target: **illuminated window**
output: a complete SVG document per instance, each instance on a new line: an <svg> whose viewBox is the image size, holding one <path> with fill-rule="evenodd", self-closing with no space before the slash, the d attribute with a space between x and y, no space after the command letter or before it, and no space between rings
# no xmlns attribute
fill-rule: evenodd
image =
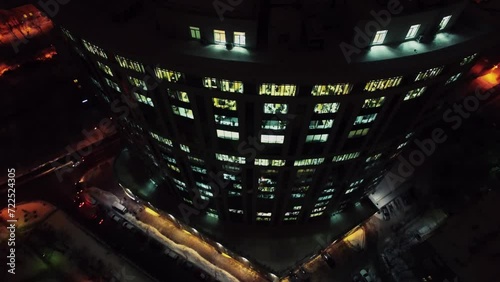
<svg viewBox="0 0 500 282"><path fill-rule="evenodd" d="M275 187L269 186L259 186L258 189L261 192L275 192Z"/></svg>
<svg viewBox="0 0 500 282"><path fill-rule="evenodd" d="M362 183L363 183L364 179L360 179L360 180L355 181L351 183L349 187L352 187L357 186Z"/></svg>
<svg viewBox="0 0 500 282"><path fill-rule="evenodd" d="M205 163L204 160L201 159L196 157L190 156L188 156L188 160L189 160L196 163L200 164L204 164Z"/></svg>
<svg viewBox="0 0 500 282"><path fill-rule="evenodd" d="M76 40L68 30L62 27L61 28L61 29L64 35L73 41L77 42L76 41Z"/></svg>
<svg viewBox="0 0 500 282"><path fill-rule="evenodd" d="M218 219L218 215L214 213L210 212L207 212L207 214L208 216L213 218Z"/></svg>
<svg viewBox="0 0 500 282"><path fill-rule="evenodd" d="M260 166L284 166L285 164L285 160L273 159L255 159L254 164Z"/></svg>
<svg viewBox="0 0 500 282"><path fill-rule="evenodd" d="M271 221L271 218L267 217L256 217L256 220L259 221Z"/></svg>
<svg viewBox="0 0 500 282"><path fill-rule="evenodd" d="M157 67L155 69L155 75L160 79L165 80L169 82L177 82L184 78L184 74L180 72L164 69Z"/></svg>
<svg viewBox="0 0 500 282"><path fill-rule="evenodd" d="M210 185L204 183L198 182L196 182L196 184L199 188L203 189L210 190L212 189Z"/></svg>
<svg viewBox="0 0 500 282"><path fill-rule="evenodd" d="M257 212L257 216L271 217L272 216L272 212Z"/></svg>
<svg viewBox="0 0 500 282"><path fill-rule="evenodd" d="M388 30L380 30L382 31L377 31L377 32L374 37L373 42L374 46L376 44L381 44L383 43L388 32Z"/></svg>
<svg viewBox="0 0 500 282"><path fill-rule="evenodd" d="M190 32L191 38L195 39L199 39L201 38L200 33L200 29L197 27L190 26L189 29L190 27Z"/></svg>
<svg viewBox="0 0 500 282"><path fill-rule="evenodd" d="M335 192L335 189L333 188L328 188L330 189L326 189L321 193L324 194L331 194Z"/></svg>
<svg viewBox="0 0 500 282"><path fill-rule="evenodd" d="M442 67L437 67L429 69L428 70L419 72L415 79L415 81L428 80L426 79L432 78L437 76L443 71L444 67L445 66L440 66Z"/></svg>
<svg viewBox="0 0 500 282"><path fill-rule="evenodd" d="M287 212L286 211L285 216L298 215L300 214L300 211L293 211L291 212Z"/></svg>
<svg viewBox="0 0 500 282"><path fill-rule="evenodd" d="M358 157L360 153L358 152L352 152L354 153L350 153L334 156L332 160L334 162L338 162L345 161L357 158Z"/></svg>
<svg viewBox="0 0 500 282"><path fill-rule="evenodd" d="M412 25L409 30L405 38L406 39L410 39L415 37L416 36L419 29L421 25L419 24L415 25Z"/></svg>
<svg viewBox="0 0 500 282"><path fill-rule="evenodd" d="M404 100L405 101L416 98L420 96L425 92L426 88L427 87L421 87L419 88L413 89L411 90L405 95Z"/></svg>
<svg viewBox="0 0 500 282"><path fill-rule="evenodd" d="M365 128L363 129L359 129L350 131L348 137L348 138L352 138L359 137L367 135L369 128Z"/></svg>
<svg viewBox="0 0 500 282"><path fill-rule="evenodd" d="M283 135L270 135L262 134L261 137L261 143L281 144L283 144L285 136Z"/></svg>
<svg viewBox="0 0 500 282"><path fill-rule="evenodd" d="M439 25L439 30L443 30L447 25L450 19L451 19L451 15L449 15L444 17L443 17Z"/></svg>
<svg viewBox="0 0 500 282"><path fill-rule="evenodd" d="M296 210L301 210L302 208L302 206L298 205L300 206L295 206L294 205L293 210L298 211Z"/></svg>
<svg viewBox="0 0 500 282"><path fill-rule="evenodd" d="M219 98L213 98L213 103L214 107L224 109L235 111L237 110L237 105L236 100L232 100Z"/></svg>
<svg viewBox="0 0 500 282"><path fill-rule="evenodd" d="M383 104L385 100L385 97L379 97L377 98L373 98L365 99L364 103L362 107L365 108L374 108L381 107Z"/></svg>
<svg viewBox="0 0 500 282"><path fill-rule="evenodd" d="M122 68L124 68L136 71L141 73L145 73L144 66L140 63L126 58L118 55L114 55L116 60Z"/></svg>
<svg viewBox="0 0 500 282"><path fill-rule="evenodd" d="M347 194L351 193L357 189L359 187L353 187L355 188L351 188L347 190L346 190L345 194Z"/></svg>
<svg viewBox="0 0 500 282"><path fill-rule="evenodd" d="M241 196L241 192L235 191L228 191L228 196Z"/></svg>
<svg viewBox="0 0 500 282"><path fill-rule="evenodd" d="M189 109L172 105L172 107L174 114L184 117L186 117L190 119L194 119L193 113L191 109Z"/></svg>
<svg viewBox="0 0 500 282"><path fill-rule="evenodd" d="M257 198L271 200L269 199L274 199L275 197L275 195L273 194L259 194L258 193Z"/></svg>
<svg viewBox="0 0 500 282"><path fill-rule="evenodd" d="M220 115L214 115L215 123L221 125L229 126L233 126L235 127L239 126L238 119L237 117L233 117Z"/></svg>
<svg viewBox="0 0 500 282"><path fill-rule="evenodd" d="M154 104L151 98L134 92L134 95L137 100L138 101L147 105L154 107Z"/></svg>
<svg viewBox="0 0 500 282"><path fill-rule="evenodd" d="M372 122L376 119L377 113L373 113L375 114L361 115L357 116L355 121L354 124L355 125L363 124L367 124Z"/></svg>
<svg viewBox="0 0 500 282"><path fill-rule="evenodd" d="M105 77L104 78L104 79L109 87L110 87L115 90L119 92L121 92L121 90L119 86L113 81Z"/></svg>
<svg viewBox="0 0 500 282"><path fill-rule="evenodd" d="M306 141L307 143L312 142L326 142L328 138L328 134L315 134L313 135L307 135L306 137Z"/></svg>
<svg viewBox="0 0 500 282"><path fill-rule="evenodd" d="M151 132L150 131L150 135L155 139L160 142L165 144L171 147L173 147L173 144L171 140L167 138L161 136L155 133Z"/></svg>
<svg viewBox="0 0 500 282"><path fill-rule="evenodd" d="M305 169L298 169L297 171L297 175L298 179L300 176L300 178L312 175L317 170L314 168L309 168Z"/></svg>
<svg viewBox="0 0 500 282"><path fill-rule="evenodd" d="M176 166L172 164L167 164L168 167L174 171L180 173L180 169Z"/></svg>
<svg viewBox="0 0 500 282"><path fill-rule="evenodd" d="M206 77L203 79L203 83L204 87L211 89L217 89L225 92L238 93L243 93L243 83L240 81L232 81L223 79L219 79L215 78Z"/></svg>
<svg viewBox="0 0 500 282"><path fill-rule="evenodd" d="M318 202L328 200L332 198L334 196L332 195L324 195L326 196L322 196L318 198Z"/></svg>
<svg viewBox="0 0 500 282"><path fill-rule="evenodd" d="M243 214L243 210L237 209L228 209L228 210L230 213Z"/></svg>
<svg viewBox="0 0 500 282"><path fill-rule="evenodd" d="M245 164L245 159L244 157L240 157L228 155L224 154L216 153L216 159L220 161L232 162L233 163Z"/></svg>
<svg viewBox="0 0 500 282"><path fill-rule="evenodd" d="M112 77L114 76L112 72L110 67L98 61L97 60L97 64L100 69L104 72Z"/></svg>
<svg viewBox="0 0 500 282"><path fill-rule="evenodd" d="M329 113L335 113L338 111L340 104L338 103L320 103L316 104L314 109L314 113L320 114Z"/></svg>
<svg viewBox="0 0 500 282"><path fill-rule="evenodd" d="M234 44L237 46L245 46L246 42L245 36L245 32L234 32Z"/></svg>
<svg viewBox="0 0 500 282"><path fill-rule="evenodd" d="M284 221L293 221L298 220L298 217L286 217L285 216Z"/></svg>
<svg viewBox="0 0 500 282"><path fill-rule="evenodd" d="M134 77L129 76L128 78L131 85L132 85L141 89L145 91L147 91L147 87L145 82L142 80L138 79Z"/></svg>
<svg viewBox="0 0 500 282"><path fill-rule="evenodd" d="M471 62L477 57L478 53L474 53L476 54L473 54L462 59L461 63L460 61L460 66L462 66Z"/></svg>
<svg viewBox="0 0 500 282"><path fill-rule="evenodd" d="M108 57L104 50L104 49L101 48L83 39L82 38L82 42L85 48L91 53L95 55L97 55L105 59L109 58Z"/></svg>
<svg viewBox="0 0 500 282"><path fill-rule="evenodd" d="M276 120L263 120L262 123L262 128L266 129L279 130L285 130L287 122L286 121Z"/></svg>
<svg viewBox="0 0 500 282"><path fill-rule="evenodd" d="M296 85L282 84L276 84L264 83L260 85L259 91L259 95L284 96L295 96L296 92Z"/></svg>
<svg viewBox="0 0 500 282"><path fill-rule="evenodd" d="M459 79L462 73L458 73L452 76L446 81L445 85L449 84L450 83L454 82Z"/></svg>
<svg viewBox="0 0 500 282"><path fill-rule="evenodd" d="M328 119L326 120L311 120L309 125L309 129L322 129L331 128L333 125L334 120L332 119Z"/></svg>
<svg viewBox="0 0 500 282"><path fill-rule="evenodd" d="M223 130L217 129L217 137L222 139L237 140L239 139L239 134L238 132L230 131Z"/></svg>
<svg viewBox="0 0 500 282"><path fill-rule="evenodd" d="M214 30L214 42L217 44L226 44L226 35L224 30Z"/></svg>
<svg viewBox="0 0 500 282"><path fill-rule="evenodd" d="M189 103L189 98L187 93L183 91L177 90L167 89L168 96L172 99L174 99L182 102Z"/></svg>
<svg viewBox="0 0 500 282"><path fill-rule="evenodd" d="M321 208L316 208L312 210L312 213L315 213L323 211L327 208L325 207L319 207Z"/></svg>
<svg viewBox="0 0 500 282"><path fill-rule="evenodd" d="M294 162L294 166L305 166L314 165L318 165L324 162L324 158L315 158L311 159L305 159L297 160Z"/></svg>
<svg viewBox="0 0 500 282"><path fill-rule="evenodd" d="M377 160L382 156L382 153L377 153L379 154L376 154L367 158L365 161L365 162L369 162Z"/></svg>
<svg viewBox="0 0 500 282"><path fill-rule="evenodd" d="M398 150L402 148L408 144L408 141L402 143L397 147L397 151Z"/></svg>
<svg viewBox="0 0 500 282"><path fill-rule="evenodd" d="M399 77L395 77L384 79L380 79L372 80L366 83L364 90L364 91L373 92L379 90L384 90L389 88L396 87L401 83L403 77L401 76L397 76Z"/></svg>
<svg viewBox="0 0 500 282"><path fill-rule="evenodd" d="M311 95L315 96L332 95L344 95L349 94L352 89L353 85L348 83L337 83L339 84L319 85L315 85L312 90Z"/></svg>
<svg viewBox="0 0 500 282"><path fill-rule="evenodd" d="M286 114L288 111L288 105L286 104L279 104L269 103L265 103L264 106L264 113L269 114L275 114L279 113L282 114Z"/></svg>
<svg viewBox="0 0 500 282"><path fill-rule="evenodd" d="M303 193L292 193L291 196L293 198L304 198L305 196L305 194Z"/></svg>
<svg viewBox="0 0 500 282"><path fill-rule="evenodd" d="M188 153L190 152L190 150L189 146L181 144L179 144L181 150Z"/></svg>
<svg viewBox="0 0 500 282"><path fill-rule="evenodd" d="M329 201L321 201L323 202L319 202L314 205L315 209L317 207L320 207L328 205ZM330 194L329 196L331 196Z"/></svg>
<svg viewBox="0 0 500 282"><path fill-rule="evenodd" d="M207 173L207 170L204 168L199 167L195 166L191 166L192 170L195 172L205 174Z"/></svg>

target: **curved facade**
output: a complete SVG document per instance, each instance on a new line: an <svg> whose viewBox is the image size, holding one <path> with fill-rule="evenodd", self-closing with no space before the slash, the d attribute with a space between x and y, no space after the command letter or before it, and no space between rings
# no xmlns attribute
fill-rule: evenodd
<svg viewBox="0 0 500 282"><path fill-rule="evenodd" d="M466 76L491 31L478 26L474 29L460 21L465 1L438 6L400 8L409 3L388 1L388 5L359 8L356 3L342 4L332 1L298 5L246 0L237 5L222 5L217 1L201 5L191 1L172 1L154 4L147 1L130 3L129 9L107 7L96 11L75 1L70 2L56 19L68 41L87 64L97 90L117 114L130 147L143 157L145 164L163 176L183 207L193 207L221 220L265 224L305 223L323 218L361 200L378 185L397 156L418 132L419 124L428 119L459 80ZM86 14L95 15L84 29L76 23Z"/></svg>

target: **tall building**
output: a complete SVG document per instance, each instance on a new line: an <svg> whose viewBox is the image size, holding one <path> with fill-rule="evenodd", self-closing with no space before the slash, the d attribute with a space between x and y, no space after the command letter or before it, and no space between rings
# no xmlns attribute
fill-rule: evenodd
<svg viewBox="0 0 500 282"><path fill-rule="evenodd" d="M496 44L498 27L489 19L494 17L481 10L481 5L465 1L339 1L256 1L196 1L192 0L154 1L74 1L61 5L55 18L71 47L85 63L98 93L120 117L119 121L131 152L141 157L144 165L168 184L159 188L168 189L181 208L199 210L223 222L237 222L249 225L302 225L323 220L360 201L369 201L366 197L380 182L399 154L460 83L468 79L470 70L482 53ZM163 199L146 199L154 204Z"/></svg>

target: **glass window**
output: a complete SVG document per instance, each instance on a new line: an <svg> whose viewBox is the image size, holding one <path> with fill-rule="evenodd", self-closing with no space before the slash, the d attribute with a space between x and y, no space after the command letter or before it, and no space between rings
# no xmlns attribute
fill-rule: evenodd
<svg viewBox="0 0 500 282"><path fill-rule="evenodd" d="M183 91L177 90L167 89L168 96L172 99L174 99L182 102L189 103L189 98L187 93Z"/></svg>
<svg viewBox="0 0 500 282"><path fill-rule="evenodd" d="M244 157L240 157L228 155L224 154L216 153L216 159L220 161L232 162L234 163L245 164L245 159Z"/></svg>
<svg viewBox="0 0 500 282"><path fill-rule="evenodd" d="M284 84L280 84L264 83L260 85L259 91L259 95L284 96L295 96L296 92L296 85Z"/></svg>
<svg viewBox="0 0 500 282"><path fill-rule="evenodd" d="M194 119L193 113L191 109L189 109L172 105L172 107L174 114L184 117L186 117L190 119Z"/></svg>
<svg viewBox="0 0 500 282"><path fill-rule="evenodd" d="M287 121L275 120L263 120L262 123L262 128L266 129L279 130L285 130L286 128Z"/></svg>
<svg viewBox="0 0 500 282"><path fill-rule="evenodd" d="M346 190L345 194L347 194L351 193L357 189L359 187L353 187L355 188L351 188L347 190Z"/></svg>
<svg viewBox="0 0 500 282"><path fill-rule="evenodd" d="M377 31L377 32L374 37L373 42L374 46L376 44L381 44L383 43L388 32L388 30L380 30L382 31Z"/></svg>
<svg viewBox="0 0 500 282"><path fill-rule="evenodd" d="M222 139L237 140L239 139L239 134L238 132L230 131L223 130L217 129L217 137Z"/></svg>
<svg viewBox="0 0 500 282"><path fill-rule="evenodd" d="M326 142L328 138L328 134L315 134L313 135L307 135L306 137L306 141L307 143L312 142Z"/></svg>
<svg viewBox="0 0 500 282"><path fill-rule="evenodd" d="M213 103L214 107L224 109L235 111L237 110L237 105L236 100L225 99L219 98L213 98Z"/></svg>
<svg viewBox="0 0 500 282"><path fill-rule="evenodd" d="M377 113L373 113L375 114L361 115L357 116L355 121L354 124L355 125L363 124L367 124L372 122L376 119Z"/></svg>
<svg viewBox="0 0 500 282"><path fill-rule="evenodd" d="M309 125L309 129L322 129L331 128L333 125L334 120L332 119L327 119L325 120L311 120Z"/></svg>
<svg viewBox="0 0 500 282"><path fill-rule="evenodd" d="M326 196L322 196L318 198L318 202L331 199L333 196L334 195L324 195Z"/></svg>
<svg viewBox="0 0 500 282"><path fill-rule="evenodd" d="M119 92L121 92L121 90L117 83L116 83L113 81L105 77L104 78L104 79L109 87L110 87L115 90Z"/></svg>
<svg viewBox="0 0 500 282"><path fill-rule="evenodd" d="M293 206L293 210L297 211L302 209L302 206L300 205L296 206Z"/></svg>
<svg viewBox="0 0 500 282"><path fill-rule="evenodd" d="M283 144L285 136L283 135L270 135L262 134L261 137L261 143L281 144Z"/></svg>
<svg viewBox="0 0 500 282"><path fill-rule="evenodd" d="M138 101L144 104L154 107L154 104L151 98L135 92L134 91L134 95L137 100Z"/></svg>
<svg viewBox="0 0 500 282"><path fill-rule="evenodd" d="M292 193L291 196L293 198L303 198L305 197L305 193Z"/></svg>
<svg viewBox="0 0 500 282"><path fill-rule="evenodd" d="M446 81L445 85L449 84L450 83L454 82L459 79L462 73L458 73L452 76Z"/></svg>
<svg viewBox="0 0 500 282"><path fill-rule="evenodd" d="M365 162L369 162L377 160L382 156L382 153L377 153L379 154L376 154L367 158L365 161Z"/></svg>
<svg viewBox="0 0 500 282"><path fill-rule="evenodd" d="M451 19L451 15L449 15L444 17L443 17L439 25L439 30L443 30L447 25L450 19Z"/></svg>
<svg viewBox="0 0 500 282"><path fill-rule="evenodd" d="M311 159L305 159L297 160L294 162L294 166L303 166L314 165L318 165L324 162L324 158L315 158Z"/></svg>
<svg viewBox="0 0 500 282"><path fill-rule="evenodd" d="M245 46L246 43L245 32L234 32L234 44L237 46Z"/></svg>
<svg viewBox="0 0 500 282"><path fill-rule="evenodd" d="M224 30L214 30L214 42L217 44L226 44L226 35Z"/></svg>
<svg viewBox="0 0 500 282"><path fill-rule="evenodd" d="M76 41L76 40L68 30L62 27L61 28L61 29L64 35L73 41L77 42Z"/></svg>
<svg viewBox="0 0 500 282"><path fill-rule="evenodd" d="M264 199L274 199L275 197L275 195L273 194L267 193L269 194L257 194L257 198Z"/></svg>
<svg viewBox="0 0 500 282"><path fill-rule="evenodd" d="M206 174L207 172L208 171L204 168L203 168L196 166L191 166L191 167L194 172L203 173L201 174Z"/></svg>
<svg viewBox="0 0 500 282"><path fill-rule="evenodd" d="M105 59L109 58L108 57L104 50L96 45L92 44L89 42L83 39L82 38L82 42L85 48L91 53L95 55L97 55Z"/></svg>
<svg viewBox="0 0 500 282"><path fill-rule="evenodd" d="M157 67L155 69L155 75L160 79L165 80L169 82L177 82L184 78L184 74L180 72L169 70Z"/></svg>
<svg viewBox="0 0 500 282"><path fill-rule="evenodd" d="M285 160L273 159L258 159L256 158L254 162L255 165L262 166L284 166L285 164Z"/></svg>
<svg viewBox="0 0 500 282"><path fill-rule="evenodd" d="M138 79L134 77L129 76L128 78L130 83L130 84L143 90L146 91L148 90L146 84L143 80Z"/></svg>
<svg viewBox="0 0 500 282"><path fill-rule="evenodd" d="M220 115L214 115L215 123L221 125L238 127L239 126L238 119L237 117L233 117Z"/></svg>
<svg viewBox="0 0 500 282"><path fill-rule="evenodd" d="M369 128L362 128L364 129L359 129L350 131L348 137L348 138L352 138L359 137L367 135Z"/></svg>
<svg viewBox="0 0 500 282"><path fill-rule="evenodd" d="M329 201L321 201L323 202L319 202L314 205L315 209L317 207L325 206L328 205ZM329 196L331 196L330 194Z"/></svg>
<svg viewBox="0 0 500 282"><path fill-rule="evenodd" d="M173 147L173 144L171 140L167 138L161 136L155 133L151 132L150 131L150 135L155 139L160 142L165 144L171 147Z"/></svg>
<svg viewBox="0 0 500 282"><path fill-rule="evenodd" d="M405 101L416 98L422 95L426 89L426 87L422 87L414 89L411 90L405 95L404 100Z"/></svg>
<svg viewBox="0 0 500 282"><path fill-rule="evenodd" d="M352 187L357 186L362 183L363 183L364 179L359 179L359 180L352 182L349 187Z"/></svg>
<svg viewBox="0 0 500 282"><path fill-rule="evenodd" d="M312 90L311 95L314 96L335 95L344 95L349 94L352 89L353 85L348 83L337 83L339 84L319 85L315 85Z"/></svg>
<svg viewBox="0 0 500 282"><path fill-rule="evenodd" d="M415 24L417 25L412 25L408 31L407 35L406 35L405 39L410 39L415 37L416 36L419 29L421 25L419 24Z"/></svg>
<svg viewBox="0 0 500 282"><path fill-rule="evenodd" d="M439 66L441 67L437 67L429 69L425 71L422 71L418 73L415 79L415 81L428 80L426 79L432 78L437 76L443 71L444 67L445 66Z"/></svg>
<svg viewBox="0 0 500 282"><path fill-rule="evenodd" d="M259 221L271 221L271 218L269 217L256 217L256 220Z"/></svg>
<svg viewBox="0 0 500 282"><path fill-rule="evenodd" d="M203 83L204 87L211 89L217 89L225 92L238 93L243 93L243 83L240 81L233 81L229 80L206 77L203 79Z"/></svg>
<svg viewBox="0 0 500 282"><path fill-rule="evenodd" d="M403 77L401 76L397 76L399 77L395 77L384 79L380 79L372 80L366 83L364 90L364 91L373 92L379 90L384 90L389 88L396 87L401 83Z"/></svg>
<svg viewBox="0 0 500 282"><path fill-rule="evenodd" d="M338 103L320 103L316 104L314 109L314 113L320 114L327 113L335 113L338 111L340 104Z"/></svg>
<svg viewBox="0 0 500 282"><path fill-rule="evenodd" d="M357 158L360 154L360 152L352 152L354 153L350 153L334 156L332 160L334 162L338 162L345 161Z"/></svg>
<svg viewBox="0 0 500 282"><path fill-rule="evenodd" d="M145 73L144 66L140 63L126 58L118 55L114 55L116 60L122 68L124 68L136 71L141 73Z"/></svg>
<svg viewBox="0 0 500 282"><path fill-rule="evenodd" d="M284 221L294 221L298 219L298 217L286 217L285 216Z"/></svg>
<svg viewBox="0 0 500 282"><path fill-rule="evenodd" d="M462 61L460 63L461 67L462 66L471 62L477 57L478 53L474 53L476 54L473 54L462 59Z"/></svg>
<svg viewBox="0 0 500 282"><path fill-rule="evenodd" d="M98 61L97 60L97 64L100 69L107 74L112 77L114 76L112 71L110 67Z"/></svg>
<svg viewBox="0 0 500 282"><path fill-rule="evenodd" d="M181 150L188 153L190 152L190 150L189 146L183 144L179 144Z"/></svg>
<svg viewBox="0 0 500 282"><path fill-rule="evenodd" d="M365 108L374 108L381 107L383 104L385 100L385 97L379 97L377 98L371 98L365 99L364 103L362 107Z"/></svg>
<svg viewBox="0 0 500 282"><path fill-rule="evenodd" d="M286 114L288 111L288 105L286 104L279 104L269 103L265 103L264 106L264 113L269 114L275 114L279 113L282 114Z"/></svg>
<svg viewBox="0 0 500 282"><path fill-rule="evenodd" d="M200 33L200 29L197 27L190 26L189 29L190 27L190 32L191 38L195 39L199 39L201 38Z"/></svg>
<svg viewBox="0 0 500 282"><path fill-rule="evenodd" d="M188 156L188 160L192 161L192 162L200 164L204 164L205 163L204 160L193 156Z"/></svg>
<svg viewBox="0 0 500 282"><path fill-rule="evenodd" d="M228 210L230 213L243 214L243 210L237 209L228 209Z"/></svg>

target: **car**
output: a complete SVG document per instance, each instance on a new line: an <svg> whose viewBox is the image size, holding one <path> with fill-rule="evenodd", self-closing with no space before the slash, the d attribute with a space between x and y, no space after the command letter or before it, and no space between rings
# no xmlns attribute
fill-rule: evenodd
<svg viewBox="0 0 500 282"><path fill-rule="evenodd" d="M122 226L127 229L129 230L133 230L134 229L134 225L133 225L130 223L126 221L124 222L123 222Z"/></svg>
<svg viewBox="0 0 500 282"><path fill-rule="evenodd" d="M121 221L121 217L119 216L115 213L111 211L108 214L109 217L116 222L120 222Z"/></svg>
<svg viewBox="0 0 500 282"><path fill-rule="evenodd" d="M168 249L163 253L166 253L171 259L176 260L179 258L179 255L175 252L171 250L168 250Z"/></svg>
<svg viewBox="0 0 500 282"><path fill-rule="evenodd" d="M321 256L324 261L326 262L329 267L333 269L334 267L335 269L336 263L335 261L331 255L325 252L321 255Z"/></svg>
<svg viewBox="0 0 500 282"><path fill-rule="evenodd" d="M382 207L381 210L383 215L383 219L387 221L390 220L390 214L387 208L388 207Z"/></svg>
<svg viewBox="0 0 500 282"><path fill-rule="evenodd" d="M374 281L369 274L367 270L363 269L361 269L360 272L361 277L367 282L372 282Z"/></svg>
<svg viewBox="0 0 500 282"><path fill-rule="evenodd" d="M353 275L353 282L363 282L361 276L357 274Z"/></svg>

